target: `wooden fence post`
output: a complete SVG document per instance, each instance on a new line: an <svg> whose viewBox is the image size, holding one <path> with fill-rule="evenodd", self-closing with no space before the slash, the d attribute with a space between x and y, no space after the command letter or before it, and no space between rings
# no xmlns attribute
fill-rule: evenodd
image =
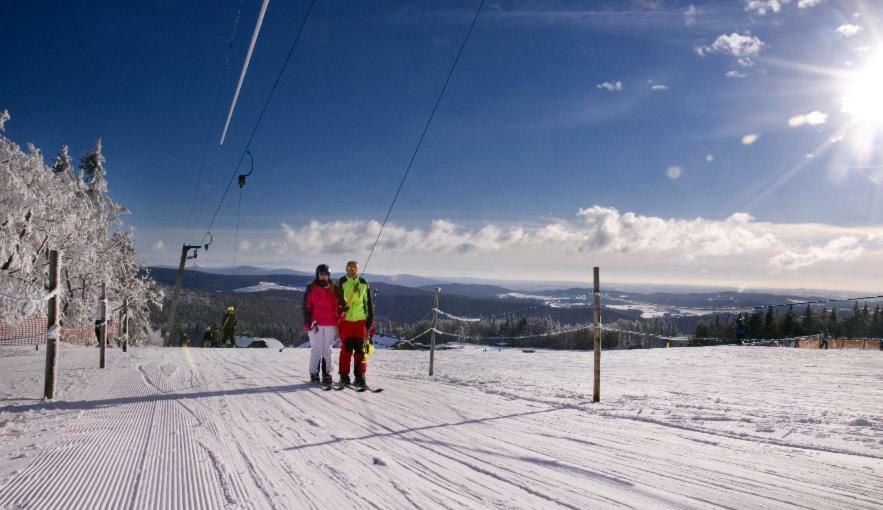
<svg viewBox="0 0 883 510"><path fill-rule="evenodd" d="M129 339L129 328L128 324L129 320L128 313L128 298L124 298L123 302L122 315L122 319L121 323L123 339L122 350L123 352L127 352L127 348Z"/></svg>
<svg viewBox="0 0 883 510"><path fill-rule="evenodd" d="M599 281L599 267L594 267L593 271L594 275L594 369L593 392L593 402L600 402L600 381L602 332L601 331L600 286Z"/></svg>
<svg viewBox="0 0 883 510"><path fill-rule="evenodd" d="M107 284L103 282L101 286L101 292L99 308L100 312L100 323L98 332L99 334L99 343L100 357L99 368L105 368L105 351L106 347L107 317L106 285Z"/></svg>
<svg viewBox="0 0 883 510"><path fill-rule="evenodd" d="M439 304L439 298L440 288L436 288L434 303L433 316L433 322L431 334L430 356L429 371L429 375L432 376L434 372L434 356L436 335L437 321L437 311Z"/></svg>
<svg viewBox="0 0 883 510"><path fill-rule="evenodd" d="M60 300L59 291L60 269L60 256L58 250L51 250L49 254L49 293L55 292L54 296L49 299L47 318L47 342L44 387L44 399L53 399L56 374L58 351L58 345L60 334L59 320Z"/></svg>

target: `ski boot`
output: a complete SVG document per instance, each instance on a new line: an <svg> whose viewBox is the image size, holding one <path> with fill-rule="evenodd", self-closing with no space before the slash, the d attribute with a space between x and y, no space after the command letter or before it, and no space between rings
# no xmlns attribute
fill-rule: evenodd
<svg viewBox="0 0 883 510"><path fill-rule="evenodd" d="M310 383L315 384L321 383L320 382L319 374L317 373L313 374L312 372L310 375Z"/></svg>
<svg viewBox="0 0 883 510"><path fill-rule="evenodd" d="M333 384L333 380L331 374L327 372L323 374L322 379L322 384L325 385L329 385Z"/></svg>
<svg viewBox="0 0 883 510"><path fill-rule="evenodd" d="M347 386L351 384L349 374L340 374L339 385L343 386Z"/></svg>
<svg viewBox="0 0 883 510"><path fill-rule="evenodd" d="M356 373L353 385L354 386L359 388L363 388L367 386L364 376Z"/></svg>

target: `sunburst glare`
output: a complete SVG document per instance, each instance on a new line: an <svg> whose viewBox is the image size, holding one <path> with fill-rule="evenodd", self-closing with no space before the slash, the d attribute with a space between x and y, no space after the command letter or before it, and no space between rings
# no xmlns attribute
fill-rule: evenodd
<svg viewBox="0 0 883 510"><path fill-rule="evenodd" d="M841 111L850 115L855 119L860 122L876 125L883 125L883 55L879 54L872 58L864 68L852 75L846 88L846 94L842 99L842 107Z"/></svg>

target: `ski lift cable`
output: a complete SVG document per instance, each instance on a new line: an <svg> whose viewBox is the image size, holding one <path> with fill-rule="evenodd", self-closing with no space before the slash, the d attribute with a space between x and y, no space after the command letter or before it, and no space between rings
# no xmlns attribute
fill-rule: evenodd
<svg viewBox="0 0 883 510"><path fill-rule="evenodd" d="M194 184L194 190L187 222L184 244L189 237L194 215L194 205L199 197L199 205L196 212L196 219L200 214L205 201L205 194L199 193L202 181L209 144L214 126L216 115L228 68L236 34L237 33L243 4L245 0L240 0L234 21L233 28L227 45L228 49L223 68L216 93L209 124L205 138L200 163L198 169L197 179Z"/></svg>
<svg viewBox="0 0 883 510"><path fill-rule="evenodd" d="M223 194L210 221L203 240L209 233L219 213L227 195L236 177L237 172L245 157L246 153L250 154L248 150L260 125L269 105L294 52L298 45L305 25L308 20L317 0L312 0L306 13L299 26L296 37L292 44L267 98L263 106L253 129L246 143L242 154L234 168Z"/></svg>
<svg viewBox="0 0 883 510"><path fill-rule="evenodd" d="M238 263L239 235L239 230L241 211L241 206L243 190L246 184L246 178L254 172L254 159L250 150L245 150L250 159L250 168L248 172L244 174L240 174L238 178L239 196L236 211L235 238L234 245L234 253L233 262L234 272L235 274Z"/></svg>
<svg viewBox="0 0 883 510"><path fill-rule="evenodd" d="M429 116L408 164L384 218L374 243L366 260L362 269L362 273L365 274L371 259L382 235L382 233L412 167L425 137L428 132L435 114L445 93L447 87L461 57L479 16L485 0L481 0L473 18L472 22L466 34L450 69L446 79Z"/></svg>
<svg viewBox="0 0 883 510"><path fill-rule="evenodd" d="M432 308L432 310L448 318L456 321L465 322L478 322L482 320L481 318L474 318L462 317L451 314L443 311L437 308Z"/></svg>
<svg viewBox="0 0 883 510"><path fill-rule="evenodd" d="M239 230L240 214L242 198L243 188L244 187L240 186L239 191L239 197L237 205L236 215L235 234L234 255L233 259L233 263L234 271L237 266L238 257L239 239Z"/></svg>
<svg viewBox="0 0 883 510"><path fill-rule="evenodd" d="M9 300L26 303L40 303L48 300L54 297L59 294L59 290L57 289L47 293L42 296L35 298L19 296L17 295L0 291L0 297L5 298Z"/></svg>
<svg viewBox="0 0 883 510"><path fill-rule="evenodd" d="M223 131L219 142L219 146L223 146L226 136L245 76L247 72L255 45L261 28L266 10L268 6L269 0L263 0L256 24L245 58L237 85L228 113Z"/></svg>
<svg viewBox="0 0 883 510"><path fill-rule="evenodd" d="M453 333L437 329L431 328L428 331L434 330L438 334L454 337L459 337L472 340L506 340L504 339L514 340L555 336L577 332L596 328L593 322L588 324L578 325L569 329L544 333L526 335L504 336L493 336L487 337L462 335L458 333ZM598 329L610 333L622 333L639 334L666 339L672 339L677 337L666 337L663 335L620 329L600 324Z"/></svg>

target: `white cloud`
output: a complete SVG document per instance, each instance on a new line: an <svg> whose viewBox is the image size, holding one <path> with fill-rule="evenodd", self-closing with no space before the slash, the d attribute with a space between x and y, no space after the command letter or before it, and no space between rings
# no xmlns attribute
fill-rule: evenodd
<svg viewBox="0 0 883 510"><path fill-rule="evenodd" d="M744 67L748 67L753 65L752 57L756 57L765 45L758 37L749 34L743 35L735 32L728 35L724 34L719 36L711 45L701 46L695 48L696 53L701 56L713 53L719 53L734 56L738 64Z"/></svg>
<svg viewBox="0 0 883 510"><path fill-rule="evenodd" d="M165 251L166 247L164 241L160 239L151 244L150 249L154 252L158 252Z"/></svg>
<svg viewBox="0 0 883 510"><path fill-rule="evenodd" d="M253 248L253 244L250 242L246 240L242 240L239 244L239 250L241 251L248 252Z"/></svg>
<svg viewBox="0 0 883 510"><path fill-rule="evenodd" d="M666 173L667 177L672 180L678 179L682 174L682 168L676 165L672 165L667 168Z"/></svg>
<svg viewBox="0 0 883 510"><path fill-rule="evenodd" d="M746 224L749 223L755 219L749 213L743 212L736 212L730 216L724 221L732 223Z"/></svg>
<svg viewBox="0 0 883 510"><path fill-rule="evenodd" d="M504 231L493 225L489 225L477 231L471 232L456 224L447 220L434 220L426 230L417 229L409 230L389 224L385 227L377 249L385 251L427 251L433 253L465 253L479 250L484 251L495 251L510 243L520 241L525 234L519 227ZM286 224L282 224L286 242L291 248L308 253L337 253L366 252L370 250L380 230L380 224L376 221L341 221L327 223L320 223L314 220L297 231Z"/></svg>
<svg viewBox="0 0 883 510"><path fill-rule="evenodd" d="M757 134L750 134L743 136L741 139L741 143L744 145L750 145L756 142L759 137Z"/></svg>
<svg viewBox="0 0 883 510"><path fill-rule="evenodd" d="M779 13L783 5L788 4L791 0L747 0L745 4L745 11L754 13L760 15L766 15L768 12Z"/></svg>
<svg viewBox="0 0 883 510"><path fill-rule="evenodd" d="M854 47L854 52L859 53L867 53L871 50L871 46L860 46L855 48Z"/></svg>
<svg viewBox="0 0 883 510"><path fill-rule="evenodd" d="M668 90L669 88L668 86L661 84L656 84L651 86L651 90L659 91L660 90Z"/></svg>
<svg viewBox="0 0 883 510"><path fill-rule="evenodd" d="M827 121L828 114L818 111L813 111L806 114L797 115L790 118L788 122L790 127L797 127L803 125L816 125L823 124Z"/></svg>
<svg viewBox="0 0 883 510"><path fill-rule="evenodd" d="M844 24L839 26L836 31L839 35L846 38L852 37L856 35L862 31L862 27L858 25L848 24Z"/></svg>
<svg viewBox="0 0 883 510"><path fill-rule="evenodd" d="M425 229L408 229L390 224L386 226L377 250L385 252L409 252L439 254L467 254L475 252L498 252L506 250L545 249L553 248L568 252L602 252L607 253L677 251L681 257L722 256L742 253L748 250L765 249L777 246L776 238L770 233L747 228L752 218L744 213L737 213L724 221L666 219L639 215L629 212L622 214L617 209L597 206L578 210L576 222L559 220L530 229L522 227L501 228L491 224L471 230L447 220L435 220ZM371 248L380 225L377 221L341 221L325 223L313 221L297 230L282 223L286 244L290 250L314 254L366 253Z"/></svg>
<svg viewBox="0 0 883 510"><path fill-rule="evenodd" d="M799 0L798 4L798 8L803 9L810 8L820 4L824 2L826 0Z"/></svg>
<svg viewBox="0 0 883 510"><path fill-rule="evenodd" d="M601 89L605 89L612 92L618 92L623 90L623 85L621 81L617 81L613 82L606 81L602 83L597 85L596 88Z"/></svg>
<svg viewBox="0 0 883 510"><path fill-rule="evenodd" d="M582 218L583 223L564 228L558 226L550 232L568 232L557 240L566 240L575 236L578 251L634 252L676 251L690 258L698 256L720 256L737 254L749 250L776 246L776 238L770 233L756 233L747 228L735 227L731 223L703 219L683 220L642 216L629 212L621 214L616 209L595 206L587 209L580 209L576 216ZM555 238L546 234L545 238Z"/></svg>
<svg viewBox="0 0 883 510"><path fill-rule="evenodd" d="M874 262L883 256L883 225L848 227L820 224L771 223L757 220L745 211L732 211L715 219L692 217L675 218L620 211L615 208L596 205L576 211L573 217L529 220L524 224L467 224L443 219L405 225L388 223L370 265L379 273L412 273L430 276L458 275L503 278L566 279L574 274L585 275L587 255L591 265L607 266L609 278L623 278L633 282L741 284L752 286L808 287L836 289L868 289L883 279L883 268ZM376 238L380 223L366 219L345 219L286 224L273 231L251 231L247 238L254 246L249 253L240 252L243 262L266 267L298 265L298 269L312 269L317 263L328 262L338 266L348 259L364 260ZM223 249L200 253L200 265L210 266L230 264ZM167 255L146 250L144 255L159 263L167 262ZM708 274L699 274L699 268L708 270Z"/></svg>
<svg viewBox="0 0 883 510"><path fill-rule="evenodd" d="M696 18L698 11L694 4L690 4L684 12L684 22L686 26L692 26L696 24Z"/></svg>
<svg viewBox="0 0 883 510"><path fill-rule="evenodd" d="M805 119L807 124L812 125L816 125L825 123L829 114L817 111L813 111L805 115Z"/></svg>
<svg viewBox="0 0 883 510"><path fill-rule="evenodd" d="M737 70L730 70L724 75L728 78L735 79L739 79L747 77L747 74L740 72Z"/></svg>
<svg viewBox="0 0 883 510"><path fill-rule="evenodd" d="M706 162L710 163L714 161L715 157L713 154L707 154L705 158Z"/></svg>
<svg viewBox="0 0 883 510"><path fill-rule="evenodd" d="M860 246L858 237L846 236L833 239L823 246L811 246L803 252L798 252L790 250L785 251L773 257L768 263L768 267L775 271L794 271L821 262L848 262L856 260L863 254L864 248Z"/></svg>

